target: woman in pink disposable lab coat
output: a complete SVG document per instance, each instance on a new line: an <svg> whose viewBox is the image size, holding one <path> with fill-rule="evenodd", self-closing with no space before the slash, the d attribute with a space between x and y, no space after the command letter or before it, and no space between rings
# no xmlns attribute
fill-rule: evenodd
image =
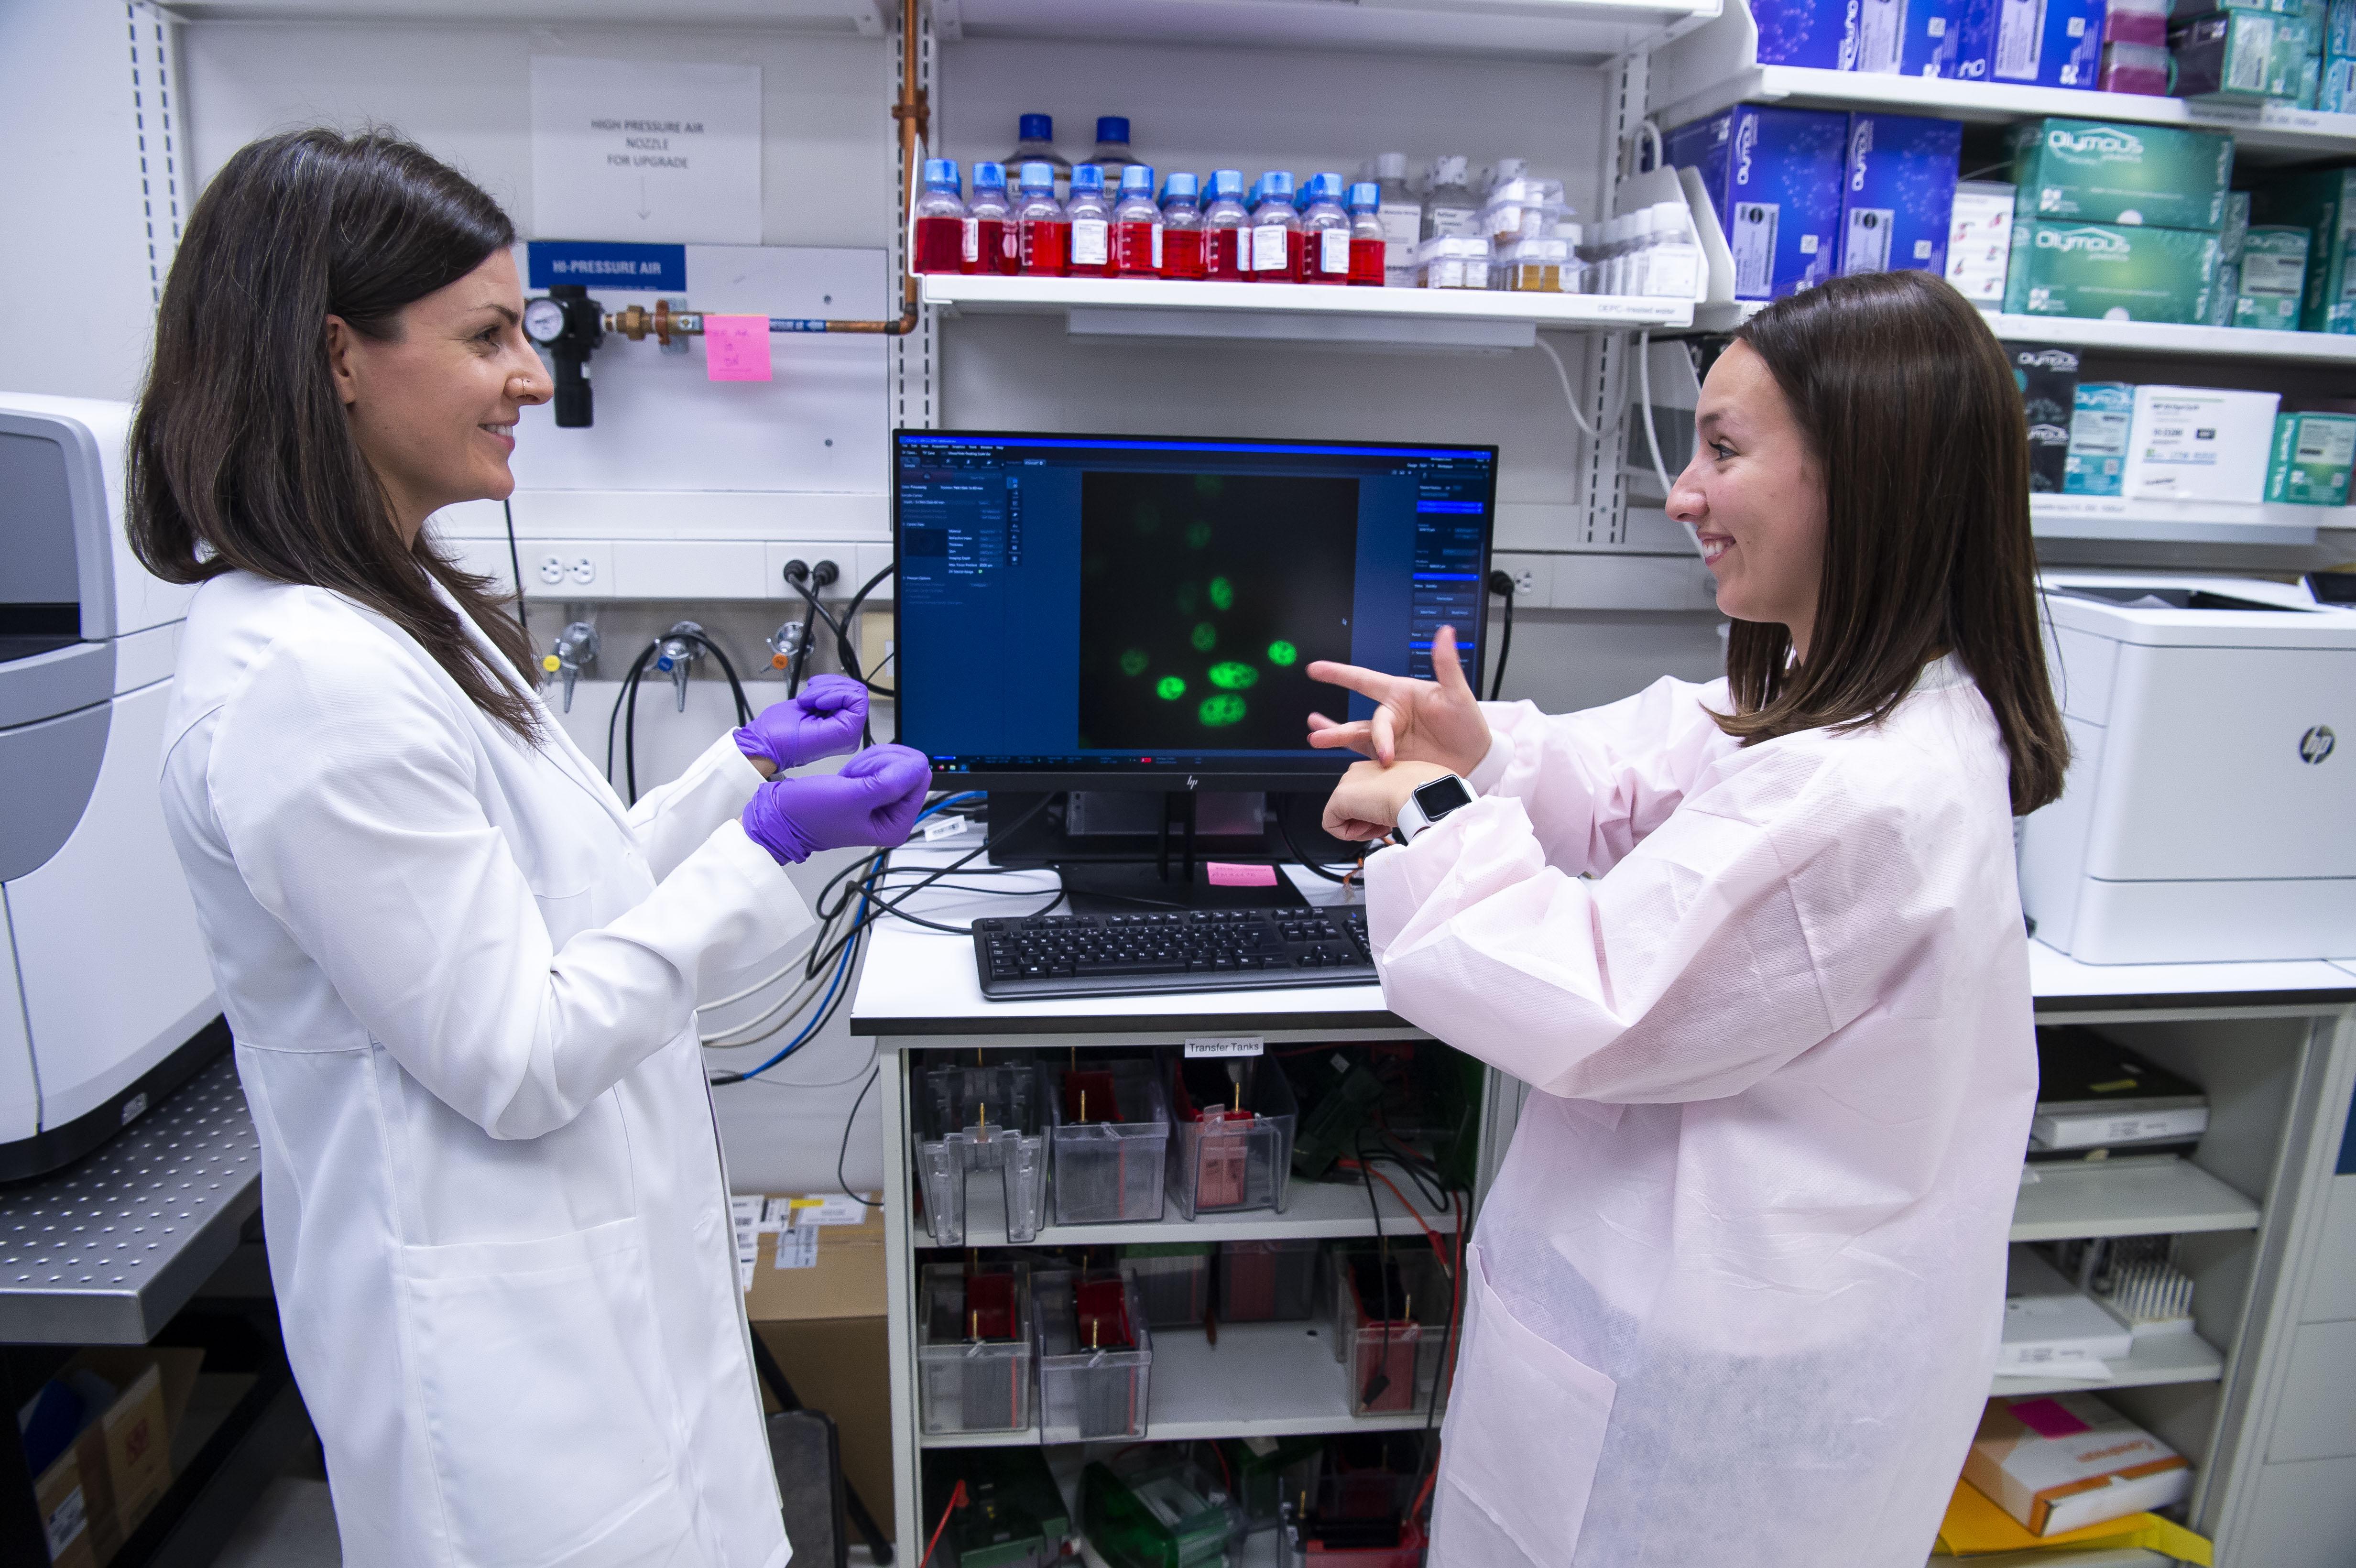
<svg viewBox="0 0 2356 1568"><path fill-rule="evenodd" d="M1666 678L1622 702L1563 717L1472 699L1450 646L1437 650L1438 684L1333 665L1310 671L1377 700L1370 720L1314 722L1313 742L1367 752L1333 795L1326 826L1345 837L1406 839L1367 863L1370 932L1390 1007L1534 1088L1468 1251L1464 1342L1446 1421L1433 1522L1434 1568L1687 1568L1703 1563L1917 1568L1927 1554L1987 1394L1999 1337L2007 1237L2038 1076L2009 820L2058 796L2068 752L2039 643L2023 409L2000 346L1968 303L1925 272L1839 278L1762 311L1709 370L1697 410L1697 446L1667 509L1695 530L1732 624L1726 679L1699 687Z"/></svg>

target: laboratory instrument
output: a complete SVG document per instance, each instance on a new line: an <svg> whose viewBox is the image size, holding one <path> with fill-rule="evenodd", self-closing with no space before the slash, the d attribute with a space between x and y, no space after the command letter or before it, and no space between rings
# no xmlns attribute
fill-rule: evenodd
<svg viewBox="0 0 2356 1568"><path fill-rule="evenodd" d="M1049 1444L1139 1438L1146 1435L1153 1345L1130 1272L1044 1268L1033 1274L1041 1442Z"/></svg>

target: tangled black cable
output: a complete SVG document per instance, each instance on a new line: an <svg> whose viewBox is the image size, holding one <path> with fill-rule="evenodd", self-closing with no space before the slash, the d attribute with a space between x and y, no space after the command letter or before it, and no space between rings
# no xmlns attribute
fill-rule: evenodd
<svg viewBox="0 0 2356 1568"><path fill-rule="evenodd" d="M635 701L647 665L659 655L663 642L674 640L698 645L718 661L730 686L739 726L750 724L754 716L737 671L723 649L708 636L695 633L673 631L653 640L635 659L623 680L609 718L605 774L610 783L613 779L616 724L627 714L623 725L626 805L636 805L638 795L635 776Z"/></svg>

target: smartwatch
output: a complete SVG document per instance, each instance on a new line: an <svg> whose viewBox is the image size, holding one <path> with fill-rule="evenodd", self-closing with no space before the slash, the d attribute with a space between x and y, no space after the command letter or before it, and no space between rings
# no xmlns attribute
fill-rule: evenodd
<svg viewBox="0 0 2356 1568"><path fill-rule="evenodd" d="M1463 779L1452 773L1430 781L1415 788L1400 814L1396 831L1401 844L1411 843L1415 836L1450 814L1471 803L1473 795Z"/></svg>

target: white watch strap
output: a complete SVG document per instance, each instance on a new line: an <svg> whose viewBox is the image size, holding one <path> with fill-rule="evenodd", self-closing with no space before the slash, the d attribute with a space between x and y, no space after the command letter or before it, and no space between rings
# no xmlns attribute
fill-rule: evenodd
<svg viewBox="0 0 2356 1568"><path fill-rule="evenodd" d="M1430 821L1414 795L1410 794L1401 811L1394 830L1402 845L1411 844L1415 836L1430 826Z"/></svg>

